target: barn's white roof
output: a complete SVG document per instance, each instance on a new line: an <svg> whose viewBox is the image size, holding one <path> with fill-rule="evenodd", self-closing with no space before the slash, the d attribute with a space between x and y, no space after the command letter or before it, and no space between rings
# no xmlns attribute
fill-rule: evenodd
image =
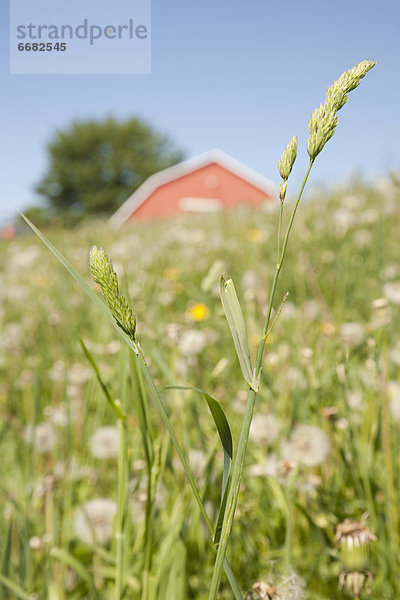
<svg viewBox="0 0 400 600"><path fill-rule="evenodd" d="M145 201L158 187L182 176L199 169L211 163L217 163L228 170L262 190L269 195L275 195L276 186L271 181L219 149L212 149L194 157L152 175L141 185L109 219L111 226L116 229L126 222L129 218Z"/></svg>

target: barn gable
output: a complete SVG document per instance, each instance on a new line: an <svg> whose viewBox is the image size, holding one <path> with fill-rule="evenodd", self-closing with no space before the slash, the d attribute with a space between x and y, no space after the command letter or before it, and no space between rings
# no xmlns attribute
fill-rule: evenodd
<svg viewBox="0 0 400 600"><path fill-rule="evenodd" d="M226 207L231 207L245 202L256 205L266 200L272 200L275 196L275 186L267 179L220 150L211 150L200 155L166 169L149 177L127 200L110 219L110 223L113 227L117 228L130 219L141 220L154 217L167 217L177 213L188 212L216 211Z"/></svg>

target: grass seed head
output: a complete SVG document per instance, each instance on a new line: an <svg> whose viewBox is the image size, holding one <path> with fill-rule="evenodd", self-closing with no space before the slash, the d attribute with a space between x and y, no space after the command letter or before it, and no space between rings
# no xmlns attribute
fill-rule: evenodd
<svg viewBox="0 0 400 600"><path fill-rule="evenodd" d="M310 158L314 159L321 151L326 143L333 135L338 122L336 114L344 105L347 101L349 92L356 88L367 73L371 69L375 66L376 62L368 60L365 60L343 74L331 85L327 89L325 103L313 111L308 125L310 135L307 144L307 148Z"/></svg>
<svg viewBox="0 0 400 600"><path fill-rule="evenodd" d="M288 143L283 151L280 159L278 162L278 169L282 179L287 180L289 176L297 156L297 149L298 141L295 135Z"/></svg>
<svg viewBox="0 0 400 600"><path fill-rule="evenodd" d="M133 339L135 338L136 324L136 318L133 314L126 299L119 293L118 279L110 259L106 254L103 249L93 246L90 251L90 258L89 260L91 276L94 282L100 285L103 295L115 319L120 327Z"/></svg>
<svg viewBox="0 0 400 600"><path fill-rule="evenodd" d="M334 134L338 121L338 120L334 113L326 109L324 105L321 104L318 108L314 110L310 118L308 126L310 135L307 142L307 149L311 158L315 158L322 150L324 146Z"/></svg>

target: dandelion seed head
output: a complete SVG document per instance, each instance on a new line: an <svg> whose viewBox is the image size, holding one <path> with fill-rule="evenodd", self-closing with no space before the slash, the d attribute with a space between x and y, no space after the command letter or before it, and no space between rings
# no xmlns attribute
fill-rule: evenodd
<svg viewBox="0 0 400 600"><path fill-rule="evenodd" d="M241 281L244 290L250 290L254 291L260 288L260 278L258 274L255 270L247 270L243 273Z"/></svg>
<svg viewBox="0 0 400 600"><path fill-rule="evenodd" d="M68 382L72 385L77 385L85 383L91 376L91 371L81 363L77 362L72 365L68 371L67 378L68 376Z"/></svg>
<svg viewBox="0 0 400 600"><path fill-rule="evenodd" d="M207 457L205 453L201 450L197 449L190 449L188 455L188 461L191 468L195 476L199 478L204 474L204 470L207 462Z"/></svg>
<svg viewBox="0 0 400 600"><path fill-rule="evenodd" d="M249 469L249 475L252 477L271 477L280 480L281 470L282 464L275 453L269 453L267 457L264 462L260 462L252 464Z"/></svg>
<svg viewBox="0 0 400 600"><path fill-rule="evenodd" d="M83 396L83 392L81 387L77 385L68 385L66 388L66 397L71 400L70 401L74 403L74 409L80 410L81 406L80 407Z"/></svg>
<svg viewBox="0 0 400 600"><path fill-rule="evenodd" d="M335 232L340 235L344 235L348 230L351 227L356 224L356 218L353 212L345 208L340 208L333 212L333 215L332 215L335 226Z"/></svg>
<svg viewBox="0 0 400 600"><path fill-rule="evenodd" d="M282 390L289 388L292 389L301 389L303 390L307 388L307 380L302 371L296 366L288 367L285 371L282 371L280 379L279 378L278 388Z"/></svg>
<svg viewBox="0 0 400 600"><path fill-rule="evenodd" d="M283 308L280 319L290 320L294 320L298 318L299 314L299 310L298 306L294 303L290 301L286 301Z"/></svg>
<svg viewBox="0 0 400 600"><path fill-rule="evenodd" d="M101 544L105 544L111 539L113 531L113 522L117 507L115 502L111 499L97 498L87 502L81 507L76 510L73 519L73 527L75 534L79 539L88 544L92 544L95 542Z"/></svg>
<svg viewBox="0 0 400 600"><path fill-rule="evenodd" d="M390 354L390 358L393 363L397 365L400 365L400 341L398 341L395 346L391 349Z"/></svg>
<svg viewBox="0 0 400 600"><path fill-rule="evenodd" d="M321 314L321 306L317 301L313 300L307 300L302 304L301 309L302 316L306 321L312 322L318 319Z"/></svg>
<svg viewBox="0 0 400 600"><path fill-rule="evenodd" d="M303 347L301 350L301 357L302 363L306 366L311 366L314 355L314 352L312 348L307 347Z"/></svg>
<svg viewBox="0 0 400 600"><path fill-rule="evenodd" d="M7 324L2 328L0 343L0 348L8 352L14 353L18 353L21 347L23 340L24 333L20 323L15 322L11 322Z"/></svg>
<svg viewBox="0 0 400 600"><path fill-rule="evenodd" d="M388 324L391 320L391 310L389 304L385 298L378 298L373 301L371 306L372 310L371 326L374 328L382 327Z"/></svg>
<svg viewBox="0 0 400 600"><path fill-rule="evenodd" d="M45 416L49 421L55 425L62 427L66 427L69 421L68 410L66 403L61 403L57 405L49 405L44 408L43 412Z"/></svg>
<svg viewBox="0 0 400 600"><path fill-rule="evenodd" d="M52 450L56 443L57 437L52 424L47 422L44 422L37 425L28 425L24 430L23 436L26 443L30 444L35 452L39 454L47 454Z"/></svg>
<svg viewBox="0 0 400 600"><path fill-rule="evenodd" d="M305 596L305 585L303 580L297 573L293 572L289 576L281 578L277 583L273 583L264 581L258 581L253 584L251 593L247 596L253 600L303 600Z"/></svg>
<svg viewBox="0 0 400 600"><path fill-rule="evenodd" d="M314 467L323 464L326 460L330 452L331 446L329 438L325 432L317 427L310 425L299 425L294 430L289 439L283 442L281 448L283 458L287 460L302 464L308 467Z"/></svg>
<svg viewBox="0 0 400 600"><path fill-rule="evenodd" d="M249 438L257 444L263 446L270 446L275 442L278 437L281 425L279 420L272 414L255 414L253 417L250 429Z"/></svg>
<svg viewBox="0 0 400 600"><path fill-rule="evenodd" d="M60 480L67 479L71 481L78 480L80 477L80 467L79 462L77 458L73 456L67 462L59 461L54 465L53 474L55 480Z"/></svg>
<svg viewBox="0 0 400 600"><path fill-rule="evenodd" d="M362 195L350 194L343 197L341 201L341 205L345 208L354 211L358 211L362 209L366 202L366 198Z"/></svg>
<svg viewBox="0 0 400 600"><path fill-rule="evenodd" d="M358 323L354 322L347 322L342 325L340 329L340 335L342 343L347 347L352 347L358 345L362 341L364 334L364 329L362 325Z"/></svg>
<svg viewBox="0 0 400 600"><path fill-rule="evenodd" d="M14 303L21 303L24 301L26 301L29 296L29 289L27 286L16 284L12 285L8 285L5 291L7 299Z"/></svg>
<svg viewBox="0 0 400 600"><path fill-rule="evenodd" d="M34 536L29 539L29 547L33 550L38 550L42 549L43 545L43 539L38 536Z"/></svg>
<svg viewBox="0 0 400 600"><path fill-rule="evenodd" d="M388 384L388 390L390 401L390 411L392 416L395 421L400 422L400 384L395 381L390 381Z"/></svg>
<svg viewBox="0 0 400 600"><path fill-rule="evenodd" d="M19 246L15 245L9 261L8 268L10 272L17 270L23 270L32 268L41 256L41 252L39 247L33 245L23 248Z"/></svg>
<svg viewBox="0 0 400 600"><path fill-rule="evenodd" d="M133 524L140 525L144 522L146 513L147 491L147 484L148 480L146 475L138 482L138 478L134 478L129 482L128 486L132 493L131 504L131 517ZM158 509L166 504L167 490L163 485L159 483L156 490L155 496L153 499L155 508Z"/></svg>
<svg viewBox="0 0 400 600"><path fill-rule="evenodd" d="M394 304L399 305L400 303L400 281L396 281L394 282L390 282L386 283L383 287L383 292L385 296L388 300Z"/></svg>
<svg viewBox="0 0 400 600"><path fill-rule="evenodd" d="M369 246L371 246L373 237L370 231L363 229L358 229L354 232L353 237L354 241L357 246L361 248L365 248Z"/></svg>
<svg viewBox="0 0 400 600"><path fill-rule="evenodd" d="M49 377L52 381L56 381L59 382L64 380L65 378L66 369L66 365L64 361L60 360L57 360L53 365L49 371Z"/></svg>
<svg viewBox="0 0 400 600"><path fill-rule="evenodd" d="M272 370L276 370L280 362L280 361L279 357L277 353L270 351L272 352L267 352L264 359L265 363L268 367L268 368Z"/></svg>
<svg viewBox="0 0 400 600"><path fill-rule="evenodd" d="M105 459L117 457L119 452L119 437L120 437L118 428L111 426L98 427L90 438L89 441L89 450L93 457L100 459Z"/></svg>
<svg viewBox="0 0 400 600"><path fill-rule="evenodd" d="M200 353L204 349L207 344L207 337L205 332L200 330L192 329L186 329L182 334L178 343L178 347L182 355L187 356L194 356Z"/></svg>
<svg viewBox="0 0 400 600"><path fill-rule="evenodd" d="M65 575L64 582L65 589L69 592L73 592L78 586L79 582L79 577L77 573L72 569L68 568Z"/></svg>
<svg viewBox="0 0 400 600"><path fill-rule="evenodd" d="M23 369L21 372L17 382L18 387L22 389L32 386L35 380L35 372L30 369Z"/></svg>

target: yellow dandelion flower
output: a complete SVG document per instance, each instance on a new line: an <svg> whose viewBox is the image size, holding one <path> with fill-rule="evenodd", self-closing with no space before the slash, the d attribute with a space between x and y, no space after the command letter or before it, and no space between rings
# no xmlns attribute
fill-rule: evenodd
<svg viewBox="0 0 400 600"><path fill-rule="evenodd" d="M166 268L163 273L163 278L168 280L175 281L179 279L180 277L180 270L173 267L169 268Z"/></svg>
<svg viewBox="0 0 400 600"><path fill-rule="evenodd" d="M48 278L42 275L38 275L35 279L35 282L38 287L45 287L47 286L49 281Z"/></svg>
<svg viewBox="0 0 400 600"><path fill-rule="evenodd" d="M330 336L334 334L336 330L336 329L333 323L329 322L322 322L320 325L320 331L325 335Z"/></svg>
<svg viewBox="0 0 400 600"><path fill-rule="evenodd" d="M192 306L189 312L192 319L199 321L208 318L209 314L209 310L204 304L200 303L199 303Z"/></svg>
<svg viewBox="0 0 400 600"><path fill-rule="evenodd" d="M254 228L248 231L248 237L250 241L255 242L260 242L262 239L262 232L261 230L257 228Z"/></svg>
<svg viewBox="0 0 400 600"><path fill-rule="evenodd" d="M260 341L260 335L256 333L252 333L249 338L249 342L251 346L257 347L259 345Z"/></svg>

